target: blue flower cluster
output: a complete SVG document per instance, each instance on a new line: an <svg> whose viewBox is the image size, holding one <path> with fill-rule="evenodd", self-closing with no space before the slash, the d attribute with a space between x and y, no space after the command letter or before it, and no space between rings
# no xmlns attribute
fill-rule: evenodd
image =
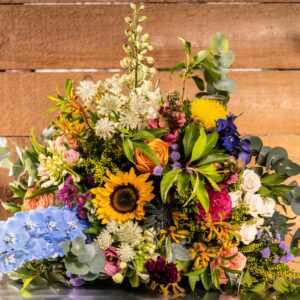
<svg viewBox="0 0 300 300"><path fill-rule="evenodd" d="M76 213L64 207L57 207L51 206L48 208L40 208L26 212L19 212L6 221L0 221L0 228L1 233L0 238L0 274L4 274L17 269L25 263L34 260L38 260L58 257L64 255L61 245L64 242L72 240L78 236L86 238L83 232L86 226L77 218Z"/></svg>
<svg viewBox="0 0 300 300"><path fill-rule="evenodd" d="M250 139L241 139L236 126L233 121L234 121L235 117L232 113L225 119L217 119L217 126L216 130L219 134L218 144L223 147L232 155L237 158L242 160L246 164L250 162L252 156L250 146Z"/></svg>

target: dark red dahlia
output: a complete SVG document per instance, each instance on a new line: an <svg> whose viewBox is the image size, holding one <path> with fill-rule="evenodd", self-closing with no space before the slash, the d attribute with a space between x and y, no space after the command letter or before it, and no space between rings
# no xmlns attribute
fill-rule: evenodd
<svg viewBox="0 0 300 300"><path fill-rule="evenodd" d="M212 189L207 189L210 202L210 204L209 213L212 218L213 221L219 221L220 219L220 214L222 214L222 219L225 220L229 218L231 213L232 205L231 199L226 189L222 187L220 191L216 191ZM196 215L196 218L202 220L206 221L206 213L200 203L197 203L197 208L199 212L199 215Z"/></svg>
<svg viewBox="0 0 300 300"><path fill-rule="evenodd" d="M150 276L150 279L156 282L157 284L164 285L175 283L177 283L178 279L178 271L174 263L167 263L165 259L159 256L158 256L156 261L152 259L151 259L146 262L145 266Z"/></svg>

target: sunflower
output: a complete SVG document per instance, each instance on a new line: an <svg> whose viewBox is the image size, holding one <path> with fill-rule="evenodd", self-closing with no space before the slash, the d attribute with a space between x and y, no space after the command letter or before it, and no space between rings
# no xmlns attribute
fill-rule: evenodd
<svg viewBox="0 0 300 300"><path fill-rule="evenodd" d="M196 99L191 102L191 116L194 121L197 122L201 123L205 130L211 130L216 128L216 121L219 119L226 119L227 115L227 111L225 107L219 100L215 99L203 98L199 98L201 99Z"/></svg>
<svg viewBox="0 0 300 300"><path fill-rule="evenodd" d="M109 171L107 171L107 177L104 178L105 183L104 187L95 188L90 191L96 196L92 201L94 206L96 209L96 214L99 220L103 219L101 223L106 224L109 220L124 221L135 218L137 220L142 220L144 216L144 205L155 197L151 192L153 191L152 181L147 181L150 174L144 174L137 176L133 168L128 172L118 172L115 176Z"/></svg>

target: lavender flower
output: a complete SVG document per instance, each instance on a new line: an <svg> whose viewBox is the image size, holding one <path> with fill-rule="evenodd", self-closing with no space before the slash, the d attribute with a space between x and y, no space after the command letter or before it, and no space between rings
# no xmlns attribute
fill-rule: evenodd
<svg viewBox="0 0 300 300"><path fill-rule="evenodd" d="M172 162L177 162L180 158L180 153L177 151L173 151L170 156L170 158L174 161Z"/></svg>
<svg viewBox="0 0 300 300"><path fill-rule="evenodd" d="M171 147L174 151L178 150L179 146L178 144L174 143L171 145Z"/></svg>
<svg viewBox="0 0 300 300"><path fill-rule="evenodd" d="M160 166L156 166L153 170L153 174L154 176L158 176L158 177L162 176L162 174L163 168Z"/></svg>
<svg viewBox="0 0 300 300"><path fill-rule="evenodd" d="M262 257L266 259L268 259L270 256L271 252L269 248L269 247L265 248L264 248L262 252Z"/></svg>
<svg viewBox="0 0 300 300"><path fill-rule="evenodd" d="M290 253L286 255L285 255L280 258L280 262L282 263L286 263L292 261L294 259L294 255Z"/></svg>
<svg viewBox="0 0 300 300"><path fill-rule="evenodd" d="M275 237L275 242L280 242L281 241L281 237L280 233L276 232Z"/></svg>
<svg viewBox="0 0 300 300"><path fill-rule="evenodd" d="M279 257L277 256L275 256L272 262L275 264L278 264L279 262Z"/></svg>
<svg viewBox="0 0 300 300"><path fill-rule="evenodd" d="M20 267L25 263L34 260L38 260L58 257L64 255L61 245L62 242L73 240L76 236L81 236L85 238L83 231L85 227L76 216L75 213L64 207L55 207L51 206L47 208L40 208L26 212L19 212L5 222L0 222L0 229L1 233L0 240L0 274L5 274Z"/></svg>
<svg viewBox="0 0 300 300"><path fill-rule="evenodd" d="M83 285L85 283L84 279L80 276L76 276L76 277L70 279L69 282L73 287L79 287Z"/></svg>
<svg viewBox="0 0 300 300"><path fill-rule="evenodd" d="M180 163L179 162L175 162L172 166L172 168L173 170L178 169L180 169L182 167Z"/></svg>
<svg viewBox="0 0 300 300"><path fill-rule="evenodd" d="M284 241L280 241L279 246L278 244L279 248L281 248L285 253L289 254L287 253L290 253L290 248L287 244L286 245Z"/></svg>

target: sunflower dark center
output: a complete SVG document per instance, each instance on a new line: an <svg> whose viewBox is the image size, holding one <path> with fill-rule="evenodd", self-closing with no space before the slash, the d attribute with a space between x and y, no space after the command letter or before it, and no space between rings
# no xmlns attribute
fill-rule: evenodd
<svg viewBox="0 0 300 300"><path fill-rule="evenodd" d="M118 212L123 214L131 212L132 212L137 208L138 193L136 189L132 184L127 184L129 185L121 185L117 187L111 195L110 198L110 202L112 207Z"/></svg>

